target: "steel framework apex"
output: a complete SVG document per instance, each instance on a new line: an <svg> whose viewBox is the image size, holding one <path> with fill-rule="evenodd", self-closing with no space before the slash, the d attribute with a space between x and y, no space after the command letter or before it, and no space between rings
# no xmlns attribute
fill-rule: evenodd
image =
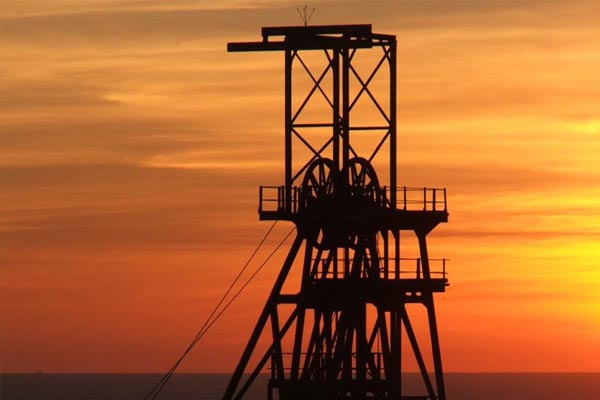
<svg viewBox="0 0 600 400"><path fill-rule="evenodd" d="M390 204L396 205L396 36L372 33L371 25L332 25L320 26L262 27L262 42L228 43L228 51L263 51L280 50L285 53L285 176L284 190L282 194L284 207L276 219L288 219L292 208L293 187L299 182L311 163L323 157L331 158L336 168L341 169L351 157L362 157L372 163L383 157L385 165L389 163L388 183ZM359 49L371 49L375 47L382 50L367 67L359 68ZM361 149L352 145L351 138L353 134L364 136L368 134L373 145ZM323 55L321 62L312 65L306 60L309 56L302 50L320 50ZM388 83L389 89L385 91L373 89L374 82L382 79ZM308 111L315 104L320 105L324 113L316 114ZM360 114L369 116L354 123L350 116ZM310 86L302 87L297 84L303 76ZM381 156L382 149L387 146L389 157ZM301 159L300 149L310 156ZM329 118L324 118L325 108L329 110ZM360 123L366 119L369 123Z"/></svg>

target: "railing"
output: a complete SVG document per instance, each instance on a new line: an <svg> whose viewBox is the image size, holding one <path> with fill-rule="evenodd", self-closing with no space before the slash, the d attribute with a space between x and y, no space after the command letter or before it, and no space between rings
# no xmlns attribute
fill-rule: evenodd
<svg viewBox="0 0 600 400"><path fill-rule="evenodd" d="M284 194L282 193L284 188L283 186L260 186L259 193L259 213L266 212L282 210L284 209Z"/></svg>
<svg viewBox="0 0 600 400"><path fill-rule="evenodd" d="M377 268L380 279L394 280L403 279L426 279L423 268L423 263L421 258L391 258L379 258ZM318 268L317 274L319 278L336 279L343 279L349 277L354 259L350 258L348 259L339 259L336 261L325 259L312 259L312 265ZM446 265L449 260L445 258L429 258L429 278L434 279L447 279ZM361 262L368 265L372 263L371 257L364 257ZM362 274L366 274L366 268L362 267Z"/></svg>
<svg viewBox="0 0 600 400"><path fill-rule="evenodd" d="M379 268L383 279L426 279L423 269L423 263L421 258L390 258L381 262L383 265ZM447 279L446 265L449 260L445 258L428 258L429 268L429 274L431 279ZM407 262L409 264L408 269L406 266ZM409 266L413 263L413 267Z"/></svg>
<svg viewBox="0 0 600 400"><path fill-rule="evenodd" d="M431 188L401 187L396 189L396 200L395 209L407 211L447 212L446 192L446 188ZM301 193L302 187L292 187L290 191L290 199L286 199L286 191L284 186L261 186L259 190L259 213L270 212L285 212L294 214L305 205ZM392 207L390 199L390 190L386 187L380 187L381 206Z"/></svg>
<svg viewBox="0 0 600 400"><path fill-rule="evenodd" d="M370 351L366 354L370 367L365 370L365 371L371 379L372 367L381 373L384 372L383 353ZM328 362L332 361L334 354L325 352L317 355L312 353L313 362L318 364L322 368L327 367ZM294 353L288 352L281 352L283 364L283 371L288 374L292 369L291 365ZM299 373L303 372L305 361L308 354L302 351L299 355ZM270 365L268 368L271 373L271 378L275 380L277 368L274 366L276 357L272 356ZM353 377L357 377L355 375L357 368L354 362L350 369L353 373ZM351 355L353 359L357 359L357 353L352 351ZM276 356L277 352L274 349L271 354ZM315 368L315 364L308 367L311 368Z"/></svg>
<svg viewBox="0 0 600 400"><path fill-rule="evenodd" d="M446 188L428 188L424 187L420 188L414 187L402 187L396 190L396 209L408 210L439 211L447 211L446 194Z"/></svg>
<svg viewBox="0 0 600 400"><path fill-rule="evenodd" d="M298 210L298 197L299 187L292 187L291 194L291 198L289 202L291 209L288 210L286 198L285 187L283 186L260 186L259 193L259 213L268 212L286 212L296 213Z"/></svg>

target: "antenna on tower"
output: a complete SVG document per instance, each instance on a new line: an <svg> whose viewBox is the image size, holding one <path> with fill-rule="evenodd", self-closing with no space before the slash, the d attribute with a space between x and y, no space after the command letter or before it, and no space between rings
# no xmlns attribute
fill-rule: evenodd
<svg viewBox="0 0 600 400"><path fill-rule="evenodd" d="M312 16L316 9L317 8L313 7L309 14L308 10L308 6L306 4L301 8L303 9L297 8L297 11L304 24L304 26L307 26Z"/></svg>

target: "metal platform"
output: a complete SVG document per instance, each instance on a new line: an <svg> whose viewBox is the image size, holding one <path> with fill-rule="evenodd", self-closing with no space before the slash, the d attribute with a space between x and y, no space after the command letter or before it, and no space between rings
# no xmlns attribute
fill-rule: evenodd
<svg viewBox="0 0 600 400"><path fill-rule="evenodd" d="M447 209L446 188L428 188L402 187L397 189L395 205L390 199L389 190L384 187L379 188L381 201L378 208L370 208L356 212L352 212L352 206L347 210L343 210L343 204L337 203L336 209L331 211L337 214L338 223L345 224L361 224L366 227L371 225L383 229L389 229L412 230L425 228L429 231L440 223L447 223L449 214ZM311 219L309 214L308 205L303 198L301 187L293 187L291 191L291 198L287 200L285 186L261 186L259 192L259 206L258 211L260 220L281 220L299 223L316 218L322 219L324 215L316 215Z"/></svg>

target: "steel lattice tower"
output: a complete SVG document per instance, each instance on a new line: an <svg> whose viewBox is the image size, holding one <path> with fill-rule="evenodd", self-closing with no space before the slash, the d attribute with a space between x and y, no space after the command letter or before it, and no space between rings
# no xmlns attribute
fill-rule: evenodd
<svg viewBox="0 0 600 400"><path fill-rule="evenodd" d="M370 25L266 27L262 29L262 42L228 43L228 51L283 51L285 56L285 181L282 187L260 187L259 214L261 220L288 220L297 226L297 234L224 396L225 399L242 398L259 373L270 367L268 399L446 399L433 296L434 292L444 292L447 283L444 259L429 259L425 237L439 224L448 220L445 189L397 187L396 76L396 36L372 33ZM403 362L408 356L421 373L423 395L407 394L402 385ZM427 344L432 355L424 356L422 335L417 335L407 311L410 303L424 306L428 327ZM402 230L412 235L419 257L410 260L402 256L400 239ZM284 293L284 285L294 267L302 271L298 290ZM270 343L266 352L253 356L259 360L251 367L250 360L261 337ZM322 62L316 67L307 62L308 54L322 53ZM373 166L377 161L384 166L385 186L379 179ZM309 114L309 105L319 100L321 109ZM365 57L371 62L365 75L361 57ZM359 111L359 104L369 104L372 112ZM299 73L304 79L304 86L296 85ZM438 263L440 268L433 271L431 264ZM367 136L372 146L365 145Z"/></svg>

